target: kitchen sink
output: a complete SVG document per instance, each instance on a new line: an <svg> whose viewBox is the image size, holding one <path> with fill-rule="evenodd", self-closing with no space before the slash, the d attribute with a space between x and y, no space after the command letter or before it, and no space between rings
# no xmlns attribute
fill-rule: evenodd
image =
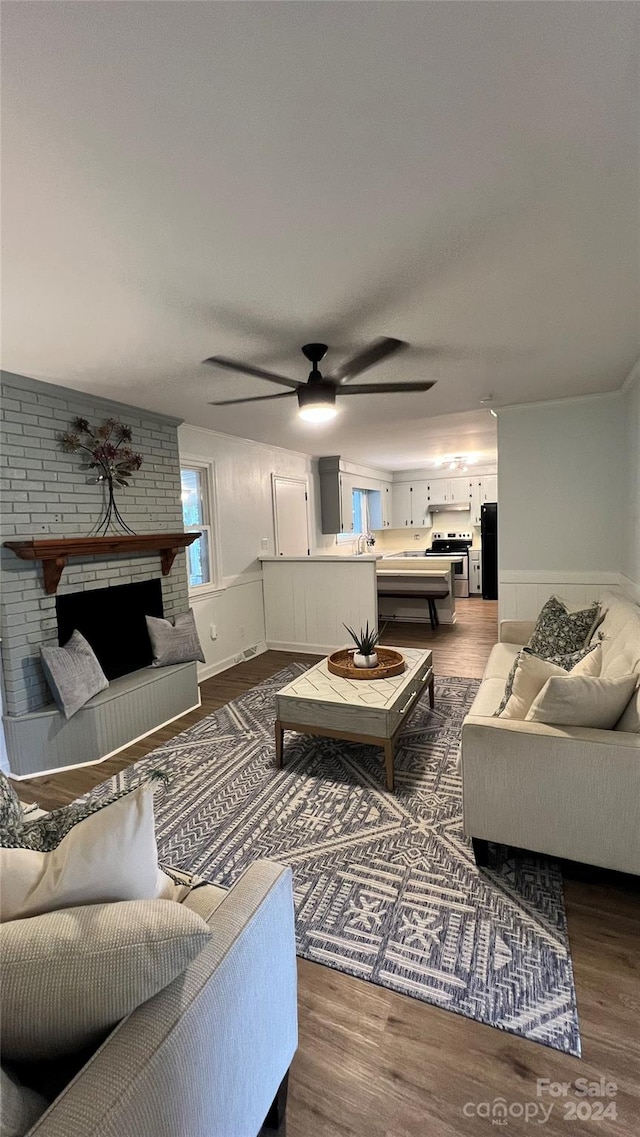
<svg viewBox="0 0 640 1137"><path fill-rule="evenodd" d="M403 557L424 557L425 553L425 549L420 549L416 550L407 550L383 555L383 559Z"/></svg>

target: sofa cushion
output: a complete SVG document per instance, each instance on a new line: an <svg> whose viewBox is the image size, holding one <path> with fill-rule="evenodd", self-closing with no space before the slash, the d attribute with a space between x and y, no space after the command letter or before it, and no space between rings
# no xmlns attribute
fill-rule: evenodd
<svg viewBox="0 0 640 1137"><path fill-rule="evenodd" d="M569 611L565 603L558 597L552 595L545 603L539 615L533 632L527 645L534 654L546 657L559 653L571 653L584 647L590 640L599 616L600 609L598 601L583 610Z"/></svg>
<svg viewBox="0 0 640 1137"><path fill-rule="evenodd" d="M640 685L632 696L627 705L620 718L615 725L615 730L633 733L640 733Z"/></svg>
<svg viewBox="0 0 640 1137"><path fill-rule="evenodd" d="M620 596L612 593L606 593L602 595L601 604L604 615L602 621L595 634L600 640L602 647L602 676L613 676L635 672L640 674L640 607Z"/></svg>
<svg viewBox="0 0 640 1137"><path fill-rule="evenodd" d="M493 679L497 678L502 680L504 692L504 684L508 678L514 663L523 645L499 642L492 649L484 671L484 679Z"/></svg>
<svg viewBox="0 0 640 1137"><path fill-rule="evenodd" d="M42 667L57 706L68 720L78 711L95 695L109 686L109 682L90 643L75 629L70 638L63 647L44 647L40 649Z"/></svg>
<svg viewBox="0 0 640 1137"><path fill-rule="evenodd" d="M4 969L0 992L4 1058L25 1061L69 1053L98 1041L114 1024L177 978L206 945L212 933L200 916L170 899L91 905L66 909L3 924L0 928L0 952Z"/></svg>
<svg viewBox="0 0 640 1137"><path fill-rule="evenodd" d="M0 1137L23 1137L48 1107L48 1101L35 1091L22 1084L12 1072L2 1066L0 1073Z"/></svg>
<svg viewBox="0 0 640 1137"><path fill-rule="evenodd" d="M108 802L105 806L79 819L59 840L59 810L24 825L21 830L1 833L0 872L3 884L0 894L0 920L5 921L34 915L55 909L110 901L148 899L163 896L173 898L176 885L159 869L154 827L153 788L147 783ZM49 851L40 851L40 846L47 835L46 825L49 820L57 844ZM25 847L31 827L38 827L36 847Z"/></svg>
<svg viewBox="0 0 640 1137"><path fill-rule="evenodd" d="M633 675L615 678L569 675L555 676L548 679L531 705L526 717L526 721L563 726L574 726L608 730L612 729L620 717L637 685L637 677Z"/></svg>
<svg viewBox="0 0 640 1137"><path fill-rule="evenodd" d="M485 678L482 682L471 707L469 711L469 715L484 717L495 716L504 693L505 685L503 679L495 677L493 678Z"/></svg>
<svg viewBox="0 0 640 1137"><path fill-rule="evenodd" d="M200 916L203 920L208 921L227 895L227 890L206 882L205 884L195 885L184 900L182 905Z"/></svg>
<svg viewBox="0 0 640 1137"><path fill-rule="evenodd" d="M532 703L550 677L566 675L567 670L524 650L518 656L510 695L500 714L500 718L524 720L527 713Z"/></svg>

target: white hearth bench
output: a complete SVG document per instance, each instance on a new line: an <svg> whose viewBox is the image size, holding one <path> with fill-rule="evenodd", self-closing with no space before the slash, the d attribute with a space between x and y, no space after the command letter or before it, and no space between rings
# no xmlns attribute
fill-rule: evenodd
<svg viewBox="0 0 640 1137"><path fill-rule="evenodd" d="M98 761L200 705L196 662L159 668L147 667L111 681L109 687L89 700L85 706L68 720L53 704L37 711L15 716L5 715L3 720L8 756L12 774L17 777L26 777L64 768Z"/></svg>

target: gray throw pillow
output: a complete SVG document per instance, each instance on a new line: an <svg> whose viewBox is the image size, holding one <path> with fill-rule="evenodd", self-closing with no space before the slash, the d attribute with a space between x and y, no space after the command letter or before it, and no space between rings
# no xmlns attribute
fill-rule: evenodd
<svg viewBox="0 0 640 1137"><path fill-rule="evenodd" d="M188 613L176 616L173 622L166 619L149 616L145 617L154 656L152 666L159 667L194 661L206 662L198 637L193 610L189 609Z"/></svg>
<svg viewBox="0 0 640 1137"><path fill-rule="evenodd" d="M0 951L3 967L3 981L0 985L0 1005L3 1035L3 1058L15 1061L29 1061L71 1053L96 1042L126 1015L172 982L208 944L212 931L200 916L172 900L154 899L95 904L52 911L40 915L13 920L0 925Z"/></svg>
<svg viewBox="0 0 640 1137"><path fill-rule="evenodd" d="M84 706L90 698L109 686L109 682L101 667L96 655L88 642L76 629L63 647L41 647L41 661L46 678L57 706L68 719Z"/></svg>
<svg viewBox="0 0 640 1137"><path fill-rule="evenodd" d="M599 618L599 606L597 602L583 610L570 612L564 602L553 595L544 605L538 617L534 630L526 647L535 654L549 660L553 655L573 653L585 647L594 631Z"/></svg>

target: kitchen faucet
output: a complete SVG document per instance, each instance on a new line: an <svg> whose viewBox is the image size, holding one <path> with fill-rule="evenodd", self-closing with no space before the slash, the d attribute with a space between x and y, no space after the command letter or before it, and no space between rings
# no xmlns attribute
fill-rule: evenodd
<svg viewBox="0 0 640 1137"><path fill-rule="evenodd" d="M357 542L356 555L363 555L366 551L366 547L373 547L375 544L375 539L370 533L361 533L358 535Z"/></svg>

